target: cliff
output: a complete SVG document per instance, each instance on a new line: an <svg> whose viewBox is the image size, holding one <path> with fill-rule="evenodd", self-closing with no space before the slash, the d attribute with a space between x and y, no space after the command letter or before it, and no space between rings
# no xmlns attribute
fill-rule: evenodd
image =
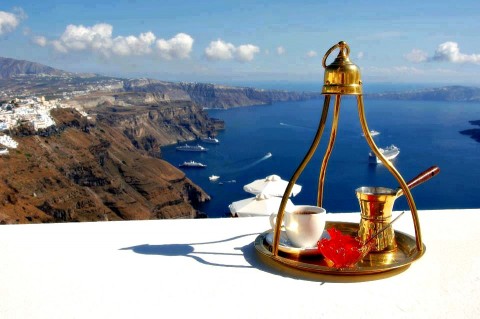
<svg viewBox="0 0 480 319"><path fill-rule="evenodd" d="M236 107L270 104L274 102L289 101L296 101L320 98L322 97L321 92L301 92L277 90L266 90L247 87L234 87L216 84L200 83L189 83L183 82L179 83L167 82L149 79L133 80L125 81L124 88L126 92L143 92L152 94L154 97L162 99L164 101L184 101L188 100L205 108L215 108L226 109Z"/></svg>
<svg viewBox="0 0 480 319"><path fill-rule="evenodd" d="M199 203L209 199L208 195L190 181L183 172L164 161L150 156L140 148L135 147L124 133L122 125L115 125L123 120L114 117L99 117L95 123L88 121L77 112L71 109L57 109L52 112L58 126L36 134L27 126L23 126L11 132L19 143L18 149L11 149L9 155L0 156L0 223L63 222L74 221L121 220L175 218L192 218L201 215L194 207ZM138 118L144 118L147 113L155 119L155 110L144 111Z"/></svg>
<svg viewBox="0 0 480 319"><path fill-rule="evenodd" d="M190 140L194 140L211 135L215 135L217 130L223 128L223 122L219 122L209 118L206 112L197 105L188 100L182 101L166 101L161 97L151 93L141 92L121 92L117 93L97 92L72 99L66 102L74 107L82 107L99 121L119 130L127 137L136 148L147 151L151 156L160 157L160 147Z"/></svg>

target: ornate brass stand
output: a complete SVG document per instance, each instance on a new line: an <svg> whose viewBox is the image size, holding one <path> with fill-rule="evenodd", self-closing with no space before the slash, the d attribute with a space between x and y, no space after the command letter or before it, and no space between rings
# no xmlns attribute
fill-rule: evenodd
<svg viewBox="0 0 480 319"><path fill-rule="evenodd" d="M273 242L271 246L272 258L277 260L285 258L279 256L279 245L281 230L281 224L288 199L295 183L314 154L318 146L325 127L332 95L335 97L333 119L329 142L321 165L318 183L318 189L317 206L322 206L323 200L324 184L328 162L334 146L337 131L340 108L341 95L356 95L359 118L364 135L369 146L373 152L399 183L402 190L407 199L413 219L415 231L415 241L417 252L417 257L423 255L424 246L422 243L420 227L416 206L410 191L406 183L400 174L393 165L382 153L376 145L370 133L365 116L363 98L361 77L359 68L349 60L350 49L346 42L342 41L331 47L326 53L323 58L322 64L325 69L324 82L322 92L325 96L321 118L313 141L305 156L291 178L282 199L279 209L275 228L273 234ZM339 54L331 64L327 66L326 61L329 55L337 48L339 49Z"/></svg>

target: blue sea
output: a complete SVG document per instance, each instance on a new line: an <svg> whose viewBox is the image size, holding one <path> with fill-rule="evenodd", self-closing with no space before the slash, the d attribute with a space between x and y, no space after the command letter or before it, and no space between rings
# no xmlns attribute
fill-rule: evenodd
<svg viewBox="0 0 480 319"><path fill-rule="evenodd" d="M178 152L174 146L162 147L162 157L175 166L190 160L202 162L209 167L202 169L184 169L186 176L204 189L213 198L199 208L210 217L226 217L229 212L228 205L232 202L254 196L242 190L244 185L272 174L280 175L284 179L289 180L303 158L311 144L320 119L323 104L322 100L275 103L271 105L245 107L226 110L208 110L209 116L224 120L226 129L218 133L219 145L203 145L210 149L205 153ZM381 132L374 139L380 148L393 144L400 148L400 155L392 162L407 182L432 164L440 167L440 174L411 191L418 209L480 208L480 143L458 131L474 128L468 121L480 119L480 104L469 103L419 101L372 100L365 97L364 102L368 127ZM362 135L355 97L342 97L337 138L327 169L323 205L330 212L355 212L360 210L355 194L355 188L362 186L382 186L397 189L398 183L382 164L370 164L368 160L369 147ZM332 99L328 121L319 147L297 182L303 190L291 200L296 204L316 204L319 171L329 137L333 107ZM409 209L405 198L401 197L395 203L394 210ZM371 87L371 92L394 90L387 85ZM212 174L219 175L220 179L213 184L208 178ZM404 85L405 90L415 85ZM269 152L273 153L271 157L265 156Z"/></svg>

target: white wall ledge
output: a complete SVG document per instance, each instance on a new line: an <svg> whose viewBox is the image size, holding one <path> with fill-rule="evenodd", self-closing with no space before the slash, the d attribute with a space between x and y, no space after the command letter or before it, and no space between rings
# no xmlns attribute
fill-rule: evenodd
<svg viewBox="0 0 480 319"><path fill-rule="evenodd" d="M376 280L352 283L341 283L342 279L325 281L325 277L309 275L283 267L273 267L259 258L252 244L257 235L270 227L266 217L181 220L110 222L0 226L0 318L146 318L199 316L213 318L432 318L477 318L480 312L480 209L419 211L423 240L427 248L425 255L404 271ZM413 235L413 221L406 213L393 227ZM359 213L346 214L329 214L328 219L359 222Z"/></svg>

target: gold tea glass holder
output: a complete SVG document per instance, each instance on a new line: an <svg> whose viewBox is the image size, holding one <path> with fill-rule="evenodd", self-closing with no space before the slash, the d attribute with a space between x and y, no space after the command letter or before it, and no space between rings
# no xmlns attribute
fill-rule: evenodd
<svg viewBox="0 0 480 319"><path fill-rule="evenodd" d="M422 242L420 224L415 203L409 188L401 175L390 161L383 154L376 145L370 133L365 116L362 85L360 69L349 60L350 48L346 42L341 41L330 48L323 57L322 64L325 69L322 93L324 97L323 109L317 130L312 143L305 156L289 181L280 204L274 228L259 235L254 242L257 252L287 266L311 272L339 275L360 275L377 273L408 266L423 255L425 251L425 247ZM370 253L353 267L343 268L335 268L324 258L302 249L281 249L281 226L288 199L297 180L313 156L319 144L324 131L332 96L335 98L332 123L329 141L322 162L318 182L317 206L322 207L323 201L324 184L328 162L336 140L341 100L342 95L352 95L356 96L360 124L367 143L372 151L399 183L401 189L407 200L413 221L415 233L415 237L394 230L390 225L386 230L388 243L376 249L375 253ZM341 231L354 237L358 235L361 224L331 221L326 223L325 228L334 227ZM387 203L384 216L377 216L373 224L378 226L377 230L390 223L392 201ZM336 49L340 50L338 55L330 65L326 65L327 58ZM357 195L361 204L369 197Z"/></svg>

